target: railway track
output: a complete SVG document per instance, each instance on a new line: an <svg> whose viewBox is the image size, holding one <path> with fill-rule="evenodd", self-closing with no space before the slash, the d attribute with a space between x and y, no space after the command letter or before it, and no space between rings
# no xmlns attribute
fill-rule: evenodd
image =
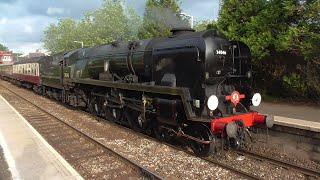
<svg viewBox="0 0 320 180"><path fill-rule="evenodd" d="M244 150L240 151L238 151L238 155L239 154L252 157L262 161L267 161L273 164L275 164L286 169L292 169L301 173L307 176L307 177L320 178L320 172L309 168L303 167L305 166L298 165L294 163L288 162L283 161L276 158L257 153Z"/></svg>
<svg viewBox="0 0 320 180"><path fill-rule="evenodd" d="M131 177L133 178L154 179L164 179L163 177L139 164L139 163L131 160L118 153L112 149L107 147L86 134L70 125L41 107L33 103L24 97L2 85L1 86L10 92L6 98L29 123L71 164L85 179L112 179L116 178L119 179Z"/></svg>
<svg viewBox="0 0 320 180"><path fill-rule="evenodd" d="M267 157L263 157L262 155L258 155L251 152L247 152L243 151L238 154L249 156L255 159L266 161L286 169L292 169L296 170L309 177L320 177L319 172L292 164L289 164L285 162L279 162L279 160L273 159L271 159ZM235 168L231 165L223 163L218 161L213 158L202 158L202 159L226 169L227 169L238 174L243 177L247 178L248 179L263 179L263 178L250 172L247 172L241 169ZM0 86L2 86L7 90L23 99L28 102L34 104L32 105L38 108L39 108L52 116L56 117L40 107L30 101L24 97L2 85ZM196 156L191 152L168 143L161 142L180 151L183 151L191 155ZM151 138L158 141L158 140L146 135L139 133L137 133L130 129L119 125L112 122L106 122L107 123L111 123L122 128L124 128L141 136L141 135L145 137ZM77 131L79 131L68 124L66 125L69 126ZM145 172L148 174L148 170L139 170ZM102 121L103 123L102 118L96 117L97 119ZM105 145L98 143L100 142L95 142L97 143L103 146ZM161 177L158 177L154 179L161 179ZM87 114L89 114L88 112L82 111L83 112ZM152 177L152 174L147 176ZM59 120L62 121L66 124L63 120ZM92 139L91 137L88 138ZM82 133L81 130L80 133ZM94 138L93 141L95 141Z"/></svg>
<svg viewBox="0 0 320 180"><path fill-rule="evenodd" d="M138 163L130 161L121 155L106 147L104 145L90 137L90 136L85 134L57 117L46 110L30 101L18 93L12 90L1 84L2 87L19 98L26 102L31 106L35 108L42 113L38 113L40 117L35 117L35 113L33 113L29 117L28 114L25 114L25 111L29 111L28 113L32 113L29 110L32 108L21 108L14 106L33 126L37 126L37 122L35 123L30 122L29 118L36 119L42 119L47 116L49 116L59 122L81 135L79 136L83 136L104 149L111 152L124 159L132 164L136 165ZM251 173L232 167L232 165L228 165L217 161L213 159L205 158L201 158L201 159L231 171L247 179L263 179ZM179 151L183 151L190 155L195 156L194 153L165 142L161 142L157 139L151 137L144 134L138 133L126 127L117 124L112 122L109 122L115 125L138 134L139 135L147 138L151 138L154 140L171 147ZM142 172L152 179L163 179L158 175L141 166L137 165ZM52 125L46 121L48 127L44 129L50 131ZM92 116L93 115L85 111L81 111L84 113ZM96 117L98 120L102 121L102 118ZM46 126L43 120L43 122L41 126ZM60 131L55 134L64 133ZM66 134L63 137L71 136ZM76 152L80 152L83 150L79 150ZM40 133L41 135L46 136L41 133ZM95 155L91 155L92 158ZM37 130L39 128L35 127ZM43 132L46 134L47 132Z"/></svg>
<svg viewBox="0 0 320 180"><path fill-rule="evenodd" d="M249 156L260 161L268 161L268 162L286 169L292 169L300 172L308 177L310 177L318 179L320 176L320 172L319 172L315 170L304 167L293 163L282 161L278 159L266 156L266 155L259 154L252 152L243 150L237 152L238 154L243 155ZM260 177L248 172L238 169L235 168L231 165L225 164L218 161L211 157L199 157L194 154L194 153L183 148L181 148L169 143L160 141L162 142L161 143L165 144L180 151L183 151L189 154L197 157L202 159L206 161L217 165L229 170L233 171L242 176L251 179L264 179ZM159 140L144 134L139 133L139 135L141 135L145 137L151 138L156 141L160 142ZM121 128L125 128L130 131L134 131L133 130L111 122L109 122L114 124L117 126L121 126ZM97 117L101 121L105 120L103 118ZM83 111L84 113L89 114L91 114L85 111Z"/></svg>

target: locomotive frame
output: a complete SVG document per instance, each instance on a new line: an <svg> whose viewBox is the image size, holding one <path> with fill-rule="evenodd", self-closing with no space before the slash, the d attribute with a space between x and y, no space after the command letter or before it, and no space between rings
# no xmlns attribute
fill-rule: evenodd
<svg viewBox="0 0 320 180"><path fill-rule="evenodd" d="M252 96L250 87L245 80L251 77L251 68L250 49L242 42L228 41L216 31L195 32L189 29L174 29L171 37L125 43L115 42L110 45L105 45L97 47L76 50L51 56L43 57L27 62L16 63L12 67L32 63L39 68L37 75L38 81L31 80L27 73L19 78L13 73L8 72L8 67L0 66L0 75L5 78L20 85L31 88L36 92L75 107L86 109L93 114L132 128L137 131L152 134L163 140L170 140L177 137L186 141L197 155L207 156L216 151L216 139L225 139L226 144L238 148L245 146L244 137L248 135L248 129L257 125L272 126L273 119L264 115L249 110L251 96L253 102L262 98L258 93Z"/></svg>

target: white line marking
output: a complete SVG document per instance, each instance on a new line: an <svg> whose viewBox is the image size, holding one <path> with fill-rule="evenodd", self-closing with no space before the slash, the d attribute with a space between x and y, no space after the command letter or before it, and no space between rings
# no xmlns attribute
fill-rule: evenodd
<svg viewBox="0 0 320 180"><path fill-rule="evenodd" d="M9 149L4 137L3 136L0 130L0 144L3 150L4 157L8 165L9 169L11 173L12 179L21 179L20 176L19 172L17 170L15 162L13 157Z"/></svg>

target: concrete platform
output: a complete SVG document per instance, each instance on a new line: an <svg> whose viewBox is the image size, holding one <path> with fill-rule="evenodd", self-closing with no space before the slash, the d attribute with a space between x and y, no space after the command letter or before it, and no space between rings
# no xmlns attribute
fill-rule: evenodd
<svg viewBox="0 0 320 180"><path fill-rule="evenodd" d="M300 105L295 105L279 103L272 103L264 102L258 107L253 108L253 110L255 110L261 113L270 115L274 116L275 124L275 125L287 127L304 130L313 132L318 133L320 132L320 107L316 107Z"/></svg>
<svg viewBox="0 0 320 180"><path fill-rule="evenodd" d="M278 116L274 116L275 124L277 125L289 127L293 127L294 128L306 130L315 132L320 133L320 123L311 121L309 121L298 119L291 118Z"/></svg>
<svg viewBox="0 0 320 180"><path fill-rule="evenodd" d="M296 105L285 103L280 103L262 102L260 106L256 107L253 108L253 109L265 114L271 114L275 116L279 116L284 117L295 119L299 119L307 121L311 121L320 123L320 106L316 106L300 105Z"/></svg>
<svg viewBox="0 0 320 180"><path fill-rule="evenodd" d="M0 95L0 146L1 146L10 171L13 179L55 179L60 180L83 179L71 165L45 141L42 137L19 113Z"/></svg>

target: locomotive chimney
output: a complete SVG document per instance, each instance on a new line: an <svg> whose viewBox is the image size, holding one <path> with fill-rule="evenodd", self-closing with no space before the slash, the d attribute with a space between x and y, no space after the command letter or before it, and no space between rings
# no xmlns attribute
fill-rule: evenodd
<svg viewBox="0 0 320 180"><path fill-rule="evenodd" d="M195 30L191 28L174 28L172 29L171 30L172 36L176 36L189 33L194 32L195 32Z"/></svg>

